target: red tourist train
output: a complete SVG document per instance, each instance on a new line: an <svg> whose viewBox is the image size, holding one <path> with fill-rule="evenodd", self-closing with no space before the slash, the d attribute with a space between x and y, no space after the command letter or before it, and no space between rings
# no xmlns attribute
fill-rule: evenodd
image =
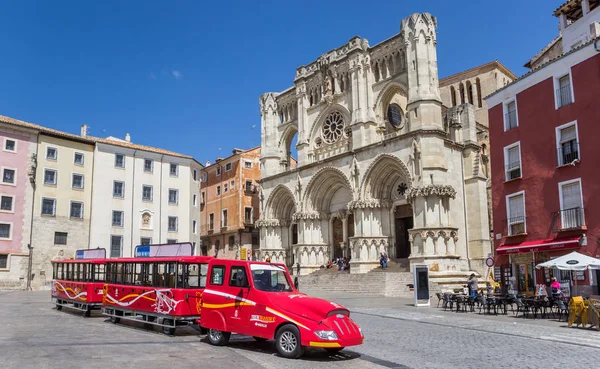
<svg viewBox="0 0 600 369"><path fill-rule="evenodd" d="M251 336L258 340L274 340L278 352L282 357L295 358L302 356L305 347L318 347L334 353L346 347L363 344L364 337L359 326L351 320L349 310L336 303L308 296L299 292L292 282L286 266L282 264L220 259L203 256L164 256L168 254L192 254L191 244L163 245L137 246L135 258L126 258L87 260L67 260L55 262L56 286L53 290L53 298L57 298L57 308L77 302L78 306L84 306L83 298L90 299L91 292L83 292L81 283L86 283L93 287L94 304L86 300L86 306L98 306L98 295L102 304L102 312L116 324L123 319L161 326L165 334L173 335L177 326L199 323L201 330L208 332L208 342L214 345L226 345L232 333ZM99 271L98 265L105 266L106 276L100 275L95 279L93 272ZM89 307L81 309L89 316ZM71 280L81 285L70 285ZM64 290L71 293L62 296Z"/></svg>
<svg viewBox="0 0 600 369"><path fill-rule="evenodd" d="M92 309L100 309L103 301L103 287L105 283L105 249L97 249L95 250L77 250L75 259L58 260L52 261L53 269L53 278L51 290L51 298L58 311L65 307L81 311L85 317L89 317Z"/></svg>
<svg viewBox="0 0 600 369"><path fill-rule="evenodd" d="M149 245L136 247L134 258L107 259L107 274L102 311L115 324L122 320L130 320L163 327L164 334L174 334L176 327L181 325L194 324L200 317L202 294L206 281L208 263L211 257L199 256L191 256L193 251L190 243L162 245Z"/></svg>

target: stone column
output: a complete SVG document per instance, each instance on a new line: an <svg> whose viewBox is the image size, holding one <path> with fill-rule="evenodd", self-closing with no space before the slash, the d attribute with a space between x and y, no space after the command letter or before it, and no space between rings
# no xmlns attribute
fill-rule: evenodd
<svg viewBox="0 0 600 369"><path fill-rule="evenodd" d="M366 115L367 121L375 122L375 114L373 108L374 101L373 96L373 91L372 87L373 83L373 72L371 66L370 60L367 58L364 63L365 77L366 99L366 104L367 108Z"/></svg>

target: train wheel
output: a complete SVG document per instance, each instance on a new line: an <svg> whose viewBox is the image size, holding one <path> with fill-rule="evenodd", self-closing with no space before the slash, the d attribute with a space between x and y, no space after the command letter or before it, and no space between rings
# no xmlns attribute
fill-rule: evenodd
<svg viewBox="0 0 600 369"><path fill-rule="evenodd" d="M121 312L114 310L113 312L114 316L112 316L110 317L110 321L114 324L118 324L120 322L120 318L117 316L116 315L123 315L121 314L123 313L119 314Z"/></svg>
<svg viewBox="0 0 600 369"><path fill-rule="evenodd" d="M298 358L302 355L304 350L302 346L301 347L300 333L297 327L291 324L287 324L280 328L277 332L275 341L277 350L280 355L286 358L294 359Z"/></svg>
<svg viewBox="0 0 600 369"><path fill-rule="evenodd" d="M83 315L85 317L90 317L91 315L91 310L90 306L86 305L84 306Z"/></svg>
<svg viewBox="0 0 600 369"><path fill-rule="evenodd" d="M220 330L209 329L208 334L207 336L210 344L217 346L221 346L226 345L229 341L231 333L219 331Z"/></svg>
<svg viewBox="0 0 600 369"><path fill-rule="evenodd" d="M62 306L57 303L56 305L56 309L59 311L62 310Z"/></svg>
<svg viewBox="0 0 600 369"><path fill-rule="evenodd" d="M174 327L163 326L163 333L166 335L174 335L176 328ZM163 322L164 325L173 325L173 320L169 319L164 319Z"/></svg>

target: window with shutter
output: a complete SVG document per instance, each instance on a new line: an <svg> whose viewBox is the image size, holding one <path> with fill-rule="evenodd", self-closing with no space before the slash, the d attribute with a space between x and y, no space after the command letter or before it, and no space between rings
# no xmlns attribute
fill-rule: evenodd
<svg viewBox="0 0 600 369"><path fill-rule="evenodd" d="M525 233L525 211L524 196L522 194L509 197L508 204L508 225L509 235L513 235L518 234Z"/></svg>
<svg viewBox="0 0 600 369"><path fill-rule="evenodd" d="M575 124L559 130L559 136L559 165L565 165L571 163L575 160L579 159L579 154L577 138L577 133Z"/></svg>
<svg viewBox="0 0 600 369"><path fill-rule="evenodd" d="M506 153L506 180L510 180L515 179L521 177L520 149L519 144L508 149Z"/></svg>
<svg viewBox="0 0 600 369"><path fill-rule="evenodd" d="M579 228L584 225L581 190L580 182L577 181L561 185L561 190L561 229Z"/></svg>

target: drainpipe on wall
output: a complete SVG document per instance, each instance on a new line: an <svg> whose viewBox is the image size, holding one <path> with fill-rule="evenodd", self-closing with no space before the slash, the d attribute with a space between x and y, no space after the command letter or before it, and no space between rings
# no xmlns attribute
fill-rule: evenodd
<svg viewBox="0 0 600 369"><path fill-rule="evenodd" d="M471 269L469 254L469 243L468 230L467 209L466 192L465 181L464 162L464 158L465 146L461 150L461 168L463 196L463 209L465 225L466 251L466 256L469 263L469 268Z"/></svg>
<svg viewBox="0 0 600 369"><path fill-rule="evenodd" d="M162 203L163 171L163 163L164 155L161 155L160 168L160 172L159 193L159 212L158 210L159 218L159 238L158 243L161 244L162 242ZM168 220L167 222L167 228L168 226ZM170 167L169 170L170 172Z"/></svg>
<svg viewBox="0 0 600 369"><path fill-rule="evenodd" d="M597 52L600 52L600 48L599 41L600 43L600 38L597 38L594 42L594 47Z"/></svg>
<svg viewBox="0 0 600 369"><path fill-rule="evenodd" d="M93 198L93 184L95 164L95 159L96 155L95 151L95 147L94 145L92 164L92 173L90 195L90 199L91 199L90 203L89 218L88 239L88 249L91 249L91 228L92 220ZM111 214L111 225L112 223L112 212Z"/></svg>
<svg viewBox="0 0 600 369"><path fill-rule="evenodd" d="M36 150L35 154L36 166L36 171L33 177L34 181L29 183L32 183L33 189L33 198L31 208L30 231L28 249L29 253L28 258L27 283L26 289L31 291L32 271L32 266L33 250L34 246L32 246L33 226L35 202L36 187L37 167L37 160L39 149L39 131L36 136Z"/></svg>
<svg viewBox="0 0 600 369"><path fill-rule="evenodd" d="M131 251L131 256L136 256L134 255L133 254L134 248L133 239L134 217L134 207L135 185L135 172L136 156L137 150L134 150L133 157L133 162L132 183L132 189L131 210L131 225L130 234L131 246L130 248L132 252ZM124 195L125 197L125 192Z"/></svg>

